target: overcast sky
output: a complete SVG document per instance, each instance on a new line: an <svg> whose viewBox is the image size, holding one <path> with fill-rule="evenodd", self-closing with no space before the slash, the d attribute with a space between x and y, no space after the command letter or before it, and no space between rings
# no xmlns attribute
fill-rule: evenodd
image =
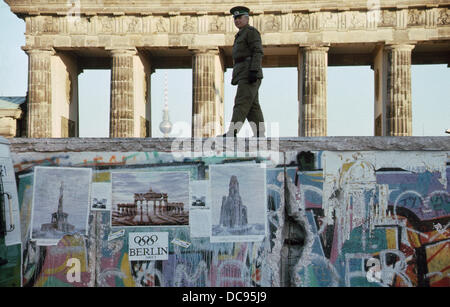
<svg viewBox="0 0 450 307"><path fill-rule="evenodd" d="M346 67L328 67L327 100L328 136L372 136L374 132L374 75L369 66L350 66ZM450 128L450 71L447 65L412 65L412 76L413 136L444 136L446 129ZM275 136L278 131L281 137L297 137L298 124L297 68L264 68L264 77L260 90L260 102L268 128L268 136ZM152 121L152 136L160 137L159 125L162 120L162 111L164 104L164 78L167 73L169 113L173 128L170 136L182 136L189 137L191 132L192 88L192 69L173 69L171 70L156 70L151 77ZM14 15L4 1L0 0L0 96L25 96L27 88L28 57L20 48L25 45L25 22ZM105 137L109 136L110 70L85 70L79 77L80 137ZM231 118L236 87L230 85L232 69L225 71L225 121L227 125ZM248 127L240 132L239 136L252 136Z"/></svg>

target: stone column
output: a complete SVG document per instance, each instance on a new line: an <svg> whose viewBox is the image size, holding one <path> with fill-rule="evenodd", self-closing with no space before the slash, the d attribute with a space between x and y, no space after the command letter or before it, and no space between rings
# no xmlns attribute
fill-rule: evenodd
<svg viewBox="0 0 450 307"><path fill-rule="evenodd" d="M386 130L385 135L390 136L412 136L412 113L411 90L411 52L415 45L404 44L386 45L385 50L387 64L386 71L386 100L385 104L386 110Z"/></svg>
<svg viewBox="0 0 450 307"><path fill-rule="evenodd" d="M24 48L24 51L29 55L28 76L28 91L27 114L27 138L48 138L52 137L52 114L51 110L52 98L51 75L51 58L54 53L54 49L28 49Z"/></svg>
<svg viewBox="0 0 450 307"><path fill-rule="evenodd" d="M134 137L151 137L151 75L152 71L151 66L151 59L143 54L139 54L134 57L133 71L134 93Z"/></svg>
<svg viewBox="0 0 450 307"><path fill-rule="evenodd" d="M111 81L110 132L110 137L134 137L134 93L133 70L133 56L137 54L135 49L114 49L110 51L112 56Z"/></svg>
<svg viewBox="0 0 450 307"><path fill-rule="evenodd" d="M193 49L192 71L193 69L193 87L192 110L192 137L212 137L224 133L224 105L223 101L224 97L224 65L218 48Z"/></svg>
<svg viewBox="0 0 450 307"><path fill-rule="evenodd" d="M385 127L384 96L383 92L384 87L383 77L385 73L384 56L384 45L380 45L376 47L374 53L373 64L371 67L374 72L374 136L380 136L384 135Z"/></svg>
<svg viewBox="0 0 450 307"><path fill-rule="evenodd" d="M298 63L299 83L298 92L299 90L299 136L327 136L327 106L326 102L327 94L327 65L328 61L327 57L328 47L320 46L310 46L306 47L301 47L299 51Z"/></svg>

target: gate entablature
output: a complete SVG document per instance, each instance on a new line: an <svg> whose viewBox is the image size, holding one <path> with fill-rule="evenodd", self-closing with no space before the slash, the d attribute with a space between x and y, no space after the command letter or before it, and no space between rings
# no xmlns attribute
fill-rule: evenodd
<svg viewBox="0 0 450 307"><path fill-rule="evenodd" d="M83 68L111 68L111 108L110 137L149 137L151 129L150 96L150 74L157 68L192 68L193 92L192 136L203 137L219 135L224 131L223 82L225 69L232 67L231 50L237 30L229 13L231 7L238 4L216 0L202 1L191 0L187 1L175 0L168 6L166 1L134 1L132 6L128 1L71 1L75 4L69 7L66 0L41 1L33 4L24 0L6 0L12 11L26 22L26 44L23 48L29 56L28 113L28 137L61 137L78 135L78 99L77 76ZM375 135L411 135L411 90L410 69L411 63L446 63L450 49L450 1L320 1L248 1L251 12L251 24L261 32L265 54L263 67L298 67L299 136L326 136L326 68L330 65L371 65L375 75Z"/></svg>

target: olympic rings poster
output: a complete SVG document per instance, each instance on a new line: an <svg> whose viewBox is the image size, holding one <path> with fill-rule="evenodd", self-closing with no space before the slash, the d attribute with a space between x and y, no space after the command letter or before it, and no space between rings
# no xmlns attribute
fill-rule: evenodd
<svg viewBox="0 0 450 307"><path fill-rule="evenodd" d="M169 245L168 244L168 232L130 232L128 242L129 254L128 252L129 261L137 261L160 260L168 260Z"/></svg>

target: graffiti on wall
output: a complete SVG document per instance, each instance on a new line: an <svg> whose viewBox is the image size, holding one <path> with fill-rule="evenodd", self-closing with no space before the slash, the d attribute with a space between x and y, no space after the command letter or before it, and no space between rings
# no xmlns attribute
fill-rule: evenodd
<svg viewBox="0 0 450 307"><path fill-rule="evenodd" d="M296 208L301 214L300 222L304 225L306 239L302 254L295 268L295 283L300 286L450 286L450 229L450 198L449 181L450 167L446 166L447 155L440 153L367 153L342 153L326 152L322 156L324 169L317 169L316 153L311 154L312 166L299 159L300 154L293 153L290 158L298 167L288 167L287 172L291 197L289 206Z"/></svg>
<svg viewBox="0 0 450 307"><path fill-rule="evenodd" d="M13 160L18 182L18 193L22 248L22 278L24 286L103 286L128 287L181 286L198 287L231 286L387 286L392 287L449 286L450 204L448 153L436 152L287 152L284 160L265 168L265 204L260 204L266 210L267 230L263 241L239 242L212 242L204 231L211 228L209 197L200 197L184 201L185 208L202 214L189 216L189 225L154 225L141 222L156 216L170 215L169 209L164 212L164 197L147 205L148 191L132 191L140 197L128 200L119 210L113 198L98 196L96 204L111 203L109 209L90 210L88 235L66 235L54 246L40 246L29 237L32 215L34 167L39 166L85 168L92 169L92 184L112 185L113 173L168 172L188 173L189 182L209 182L211 165L242 165L268 163L259 157L233 158L219 157L191 158L175 157L168 153L147 152L129 153L99 152L47 153L18 153ZM130 260L128 239L131 232L149 233L168 232L168 260L138 261ZM113 212L118 212L134 223L111 225ZM193 223L205 223L204 230L193 232ZM228 185L233 181L223 180ZM178 214L178 209L171 212Z"/></svg>

